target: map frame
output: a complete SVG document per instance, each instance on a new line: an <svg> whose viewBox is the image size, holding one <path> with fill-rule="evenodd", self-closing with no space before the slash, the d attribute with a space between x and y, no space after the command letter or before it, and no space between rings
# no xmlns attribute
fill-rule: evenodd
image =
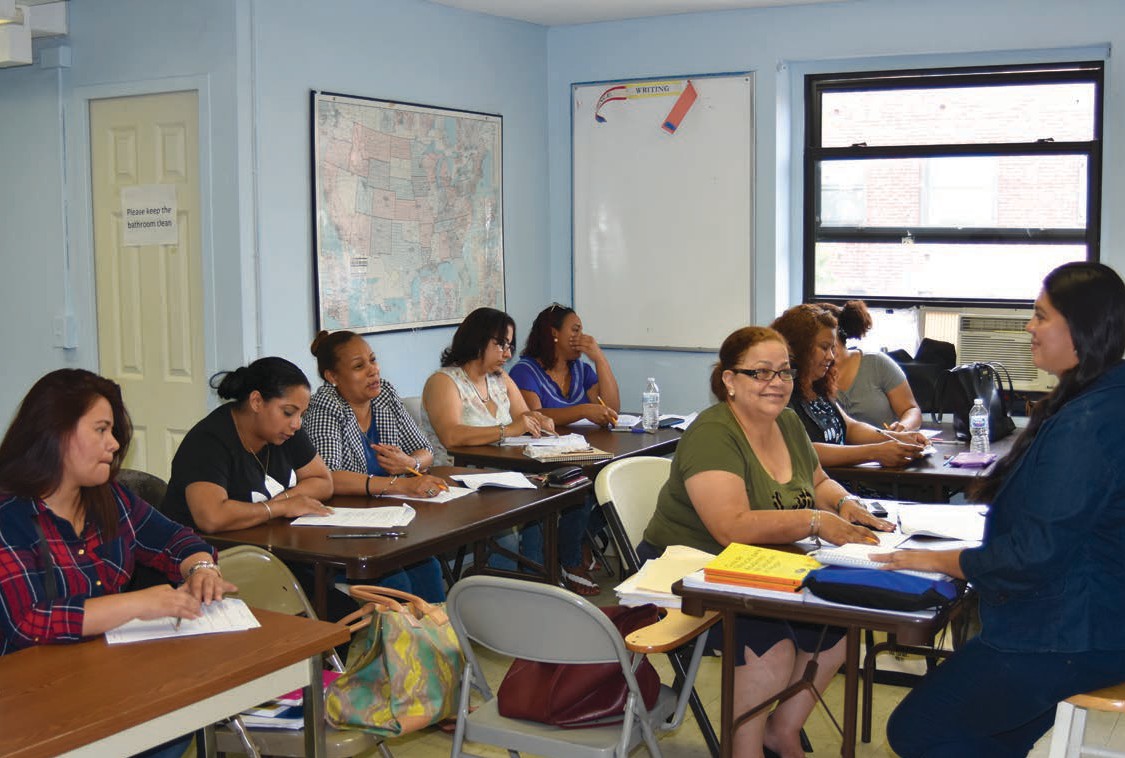
<svg viewBox="0 0 1125 758"><path fill-rule="evenodd" d="M483 306L505 309L503 194L503 117L496 114L311 90L310 99L311 162L314 292L318 329L336 330L345 329L364 334L458 325L473 309ZM331 162L331 135L321 125L325 105L353 109L371 118L403 118L407 123L444 120L458 134L475 134L480 138L454 157L474 161L488 177L487 190L470 192L471 222L461 230L466 243L445 258L415 240L405 243L408 254L395 256L393 227L402 220L383 218L371 225L369 249L348 246L337 232L324 191L326 173L342 167ZM410 183L408 205L420 197L428 198L437 195L436 173L430 176L418 160L421 139L410 140L410 176L397 178ZM393 276L372 276L371 269L385 254L387 260L406 257L413 270L405 269ZM370 303L416 303L428 301L435 312L408 314ZM468 277L474 281L474 294L465 296L460 287L456 298L441 297L441 287L447 292ZM441 225L455 225L467 216L463 212L452 219L429 218L431 241L438 236L434 229ZM403 239L412 235L397 230L401 250ZM331 250L325 242L332 239L341 246ZM353 303L363 303L364 313L357 313ZM419 289L430 290L426 297L419 296ZM425 238L425 230L412 234Z"/></svg>

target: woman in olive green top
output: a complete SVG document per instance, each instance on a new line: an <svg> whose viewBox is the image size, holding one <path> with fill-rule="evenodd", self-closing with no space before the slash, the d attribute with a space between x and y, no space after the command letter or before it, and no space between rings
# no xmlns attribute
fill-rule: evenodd
<svg viewBox="0 0 1125 758"><path fill-rule="evenodd" d="M791 366L788 345L778 332L764 327L744 327L725 339L711 377L711 390L720 402L699 414L679 443L668 481L659 494L656 510L637 551L643 559L658 556L668 545L681 544L716 553L731 542L755 544L787 544L813 535L834 544L878 541L867 527L890 531L893 525L874 517L840 485L826 476L801 422L788 405L796 372ZM841 632L830 629L822 641L822 628L762 619L741 618L736 635L743 644L736 662L734 712L740 713L773 695L802 673L819 644L822 648L815 684L821 692L843 661L845 652ZM767 718L764 714L745 723L735 735L735 756L761 756L763 746L786 758L803 757L799 733L816 700L805 691L779 705Z"/></svg>

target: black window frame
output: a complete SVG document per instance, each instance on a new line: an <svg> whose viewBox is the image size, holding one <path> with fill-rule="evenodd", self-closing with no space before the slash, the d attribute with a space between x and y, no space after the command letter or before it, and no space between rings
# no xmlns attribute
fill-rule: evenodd
<svg viewBox="0 0 1125 758"><path fill-rule="evenodd" d="M921 243L1065 243L1086 245L1088 261L1100 260L1103 110L1105 61L1091 61L813 74L805 75L805 142L803 176L803 262L802 295L804 301L842 302L853 298L844 293L816 293L816 248L818 242L901 242L905 237ZM1004 155L1085 155L1088 159L1086 228L1082 229L978 228L820 226L820 193L818 165L823 161L901 158L923 158ZM1033 142L971 143L919 145L823 147L821 143L821 120L822 95L827 92L863 91L1066 83L1085 82L1095 85L1093 137L1089 142L1057 142L1044 138ZM913 298L862 296L868 304L891 309L921 305L939 307L1027 307L1035 294L1024 300L998 299L917 297Z"/></svg>

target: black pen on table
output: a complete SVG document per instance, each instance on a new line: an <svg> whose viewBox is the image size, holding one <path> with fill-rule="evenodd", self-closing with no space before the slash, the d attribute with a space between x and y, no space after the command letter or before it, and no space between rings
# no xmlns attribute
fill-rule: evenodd
<svg viewBox="0 0 1125 758"><path fill-rule="evenodd" d="M404 531L384 531L382 532L350 533L338 533L325 535L327 538L334 539L371 538L393 538L404 537L407 533Z"/></svg>

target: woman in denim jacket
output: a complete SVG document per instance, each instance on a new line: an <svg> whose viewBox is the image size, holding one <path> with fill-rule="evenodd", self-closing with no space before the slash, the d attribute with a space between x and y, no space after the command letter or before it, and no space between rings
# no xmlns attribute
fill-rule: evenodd
<svg viewBox="0 0 1125 758"><path fill-rule="evenodd" d="M1062 265L1047 276L1027 328L1035 365L1059 377L1058 387L1034 407L1027 429L974 495L991 504L983 544L979 548L935 552L901 551L884 556L890 568L938 571L969 580L979 593L982 631L925 679L894 711L886 728L892 749L905 758L917 756L1025 756L1051 725L1056 703L1072 695L1125 681L1125 365L1125 285L1115 271L1100 263L1079 262Z"/></svg>

